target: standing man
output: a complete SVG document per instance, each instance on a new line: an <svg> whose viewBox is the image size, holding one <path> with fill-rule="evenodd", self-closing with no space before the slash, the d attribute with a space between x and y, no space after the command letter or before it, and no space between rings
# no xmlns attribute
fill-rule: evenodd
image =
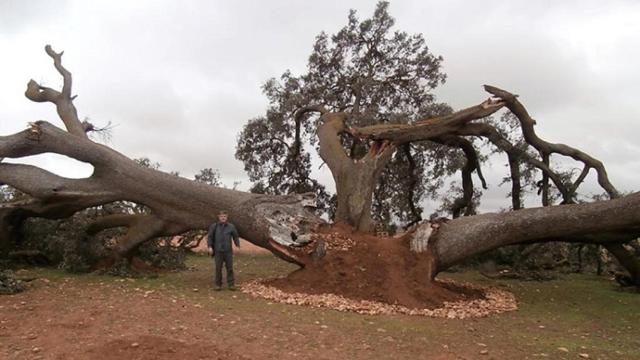
<svg viewBox="0 0 640 360"><path fill-rule="evenodd" d="M222 289L222 266L224 262L227 272L227 283L229 290L235 290L233 266L233 260L232 239L238 249L240 246L238 232L233 224L228 222L228 216L226 211L220 211L218 215L218 221L209 227L208 236L208 246L210 253L215 258L215 290L218 291Z"/></svg>

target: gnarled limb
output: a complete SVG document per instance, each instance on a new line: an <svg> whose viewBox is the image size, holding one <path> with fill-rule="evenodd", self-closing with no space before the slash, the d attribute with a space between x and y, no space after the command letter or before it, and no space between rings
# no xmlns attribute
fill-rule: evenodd
<svg viewBox="0 0 640 360"><path fill-rule="evenodd" d="M164 233L166 222L153 215L140 215L135 218L131 219L127 226L128 230L124 237L118 241L116 252L120 255L126 257L133 255L133 251L137 249L139 245L152 238L163 236L169 236L174 234L168 233Z"/></svg>
<svg viewBox="0 0 640 360"><path fill-rule="evenodd" d="M57 112L69 132L77 137L87 138L86 131L89 128L79 120L75 106L73 103L75 97L71 95L72 89L72 75L62 64L61 58L64 52L56 53L49 44L44 47L46 52L54 61L54 65L57 70L63 77L63 87L61 92L39 85L35 80L30 80L25 91L25 96L35 102L50 102L55 104Z"/></svg>
<svg viewBox="0 0 640 360"><path fill-rule="evenodd" d="M87 232L90 235L94 235L103 230L119 227L125 227L128 229L125 235L118 242L115 252L116 256L130 258L139 245L152 238L165 235L163 231L165 227L165 222L152 214L114 214L99 218L89 225Z"/></svg>
<svg viewBox="0 0 640 360"><path fill-rule="evenodd" d="M420 211L418 211L417 207L414 201L415 194L414 191L417 185L417 176L413 173L415 173L416 165L415 161L411 152L411 143L402 144L401 148L407 160L409 167L408 172L410 176L409 190L406 195L409 206L410 211L413 217L411 221L405 225L405 230L423 220Z"/></svg>
<svg viewBox="0 0 640 360"><path fill-rule="evenodd" d="M438 272L474 255L499 247L509 245L553 241L570 241L609 244L618 244L621 237L628 239L640 236L640 193L636 193L609 201L523 209L515 212L499 213L491 213L455 219L443 224L428 240L433 246L438 264Z"/></svg>
<svg viewBox="0 0 640 360"><path fill-rule="evenodd" d="M571 187L569 189L569 193L572 198L574 197L577 190L580 185L584 180L588 174L591 168L588 164L585 164L583 169L578 177Z"/></svg>
<svg viewBox="0 0 640 360"><path fill-rule="evenodd" d="M51 218L69 216L78 210L119 200L131 201L148 206L159 221L153 222L149 228L134 227L131 234L118 249L128 252L148 236L165 236L176 235L192 229L206 229L215 219L215 214L222 209L227 209L235 222L241 235L257 245L270 249L269 240L288 245L295 243L289 235L293 232L303 235L311 231L312 226L294 224L286 221L276 226L270 226L264 222L265 217L276 212L303 219L309 224L318 224L323 222L304 207L309 205L309 200L296 195L282 197L252 194L200 184L155 170L144 168L114 150L88 140L74 136L46 122L37 122L32 128L13 135L0 137L0 156L14 158L48 152L63 154L93 164L95 168L94 174L88 179L66 179L29 165L0 163L0 182L10 184L34 197L33 203L14 207L11 214L22 214L21 218L35 216ZM271 232L275 229L284 229L276 235ZM282 208L271 204L289 204ZM159 233L160 221L165 225Z"/></svg>
<svg viewBox="0 0 640 360"><path fill-rule="evenodd" d="M540 152L543 157L556 153L570 157L585 164L595 169L598 175L598 182L611 198L615 198L619 196L619 192L610 182L606 171L602 162L581 151L567 145L550 143L538 137L534 128L536 122L529 114L526 109L518 99L516 95L493 86L484 85L484 90L501 99L510 111L519 119L525 140Z"/></svg>
<svg viewBox="0 0 640 360"><path fill-rule="evenodd" d="M508 160L510 171L512 190L511 190L512 208L514 210L518 210L522 208L521 195L520 167L520 163L517 156L512 152L508 152Z"/></svg>
<svg viewBox="0 0 640 360"><path fill-rule="evenodd" d="M605 248L619 261L620 265L626 269L629 273L633 284L640 287L640 262L636 256L632 252L625 248L622 244L618 243L612 243L610 244L605 244Z"/></svg>
<svg viewBox="0 0 640 360"><path fill-rule="evenodd" d="M387 140L391 141L395 144L401 144L414 141L429 140L444 135L450 134L460 127L472 121L486 117L494 113L503 107L503 102L488 99L481 104L443 116L421 120L414 123L406 124L383 124L349 129L350 133L357 137L376 140Z"/></svg>
<svg viewBox="0 0 640 360"><path fill-rule="evenodd" d="M323 124L318 127L318 133L320 152L320 156L329 167L331 171L336 184L338 199L338 206L336 212L336 221L346 223L362 231L372 231L372 220L371 215L372 195L379 177L395 150L395 146L386 141L374 142L367 153L360 159L351 159L346 153L339 139L339 135L346 130L345 122L346 118L346 113L327 113L322 116Z"/></svg>
<svg viewBox="0 0 640 360"><path fill-rule="evenodd" d="M461 170L463 192L463 196L455 200L452 206L452 217L456 218L460 216L463 209L465 209L464 215L467 216L472 215L473 208L471 207L474 191L472 176L473 171L477 171L482 183L483 188L487 189L486 182L481 172L477 154L471 142L461 137L452 135L445 135L431 140L445 145L457 147L461 149L465 155L466 159L465 164Z"/></svg>
<svg viewBox="0 0 640 360"><path fill-rule="evenodd" d="M529 114L526 109L514 94L496 87L485 85L485 90L495 96L502 99L511 112L519 119L524 137L527 142L539 151L543 159L548 161L548 157L552 154L555 153L570 157L578 161L582 162L585 166L582 172L573 185L569 186L569 189L563 189L559 188L563 195L564 203L568 203L573 202L573 197L578 187L587 175L590 168L594 168L597 173L597 180L599 184L607 193L611 199L620 198L620 193L610 182L605 168L602 162L583 152L577 149L564 144L550 143L538 137L534 128L536 122ZM632 257L618 258L618 260L623 266L630 265L627 269L632 275L640 265L640 259L634 259L635 265L631 262ZM624 255L621 251L611 252L617 258L617 255ZM543 203L548 203L547 197L543 194ZM548 186L545 187L545 178L543 178L543 192Z"/></svg>
<svg viewBox="0 0 640 360"><path fill-rule="evenodd" d="M511 156L515 159L526 161L539 169L551 179L555 185L563 195L563 197L568 197L568 191L562 180L558 174L551 170L549 166L540 160L533 158L525 151L513 145L505 138L492 126L488 124L478 123L474 123L472 124L468 124L456 130L455 133L461 136L480 136L486 138L497 147Z"/></svg>
<svg viewBox="0 0 640 360"><path fill-rule="evenodd" d="M67 156L80 161L90 163L95 167L98 172L108 164L119 159L128 159L119 153L105 146L93 142L86 138L79 138L45 121L39 121L31 123L28 129L12 135L6 136L0 136L0 157L13 158L18 158L46 153L55 153Z"/></svg>
<svg viewBox="0 0 640 360"><path fill-rule="evenodd" d="M117 198L116 191L109 191L100 185L96 178L80 179L69 179L61 177L47 171L31 165L4 163L0 163L0 182L7 184L46 203L63 202L93 201L98 203L114 201Z"/></svg>
<svg viewBox="0 0 640 360"><path fill-rule="evenodd" d="M541 197L542 206L550 206L549 181L549 176L547 172L543 172L542 176L542 180L538 184L539 189L538 193ZM548 168L550 165L550 158L549 153L541 152L542 161ZM563 200L566 202L571 202L568 196ZM568 191L565 192L568 194ZM563 191L563 195L565 194Z"/></svg>

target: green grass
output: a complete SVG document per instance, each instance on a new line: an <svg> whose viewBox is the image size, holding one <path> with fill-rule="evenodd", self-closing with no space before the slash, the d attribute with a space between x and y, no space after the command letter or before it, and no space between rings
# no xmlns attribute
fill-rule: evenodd
<svg viewBox="0 0 640 360"><path fill-rule="evenodd" d="M485 318L461 320L449 320L397 315L389 316L367 316L324 309L286 305L253 298L240 292L223 291L218 293L212 292L212 260L205 256L190 256L187 261L191 270L173 273L165 273L156 278L122 279L105 275L91 274L73 275L55 269L37 268L23 271L21 276L45 277L52 281L72 281L94 283L113 283L144 290L160 290L170 298L201 304L204 308L239 318L249 326L269 328L273 343L285 346L291 342L291 333L308 334L318 330L319 324L327 324L331 331L352 342L341 350L346 358L357 355L361 349L356 346L369 344L374 347L393 340L394 349L400 352L418 353L424 349L449 349L468 354L477 354L478 343L486 344L496 358L538 358L544 356L555 359L576 359L578 353L588 353L590 358L613 359L640 359L640 294L621 291L615 283L604 278L588 275L569 275L557 280L542 282L488 279L473 271L442 274L444 278L502 287L514 293L518 299L519 310ZM251 279L284 275L296 268L267 254L248 255L240 254L235 257L236 277L240 283ZM321 337L309 336L304 342L301 350L309 352L320 351L326 344ZM383 352L375 355L380 358L398 358L392 353ZM233 336L233 329L220 329L222 334ZM559 346L568 349L568 353L558 351Z"/></svg>
<svg viewBox="0 0 640 360"><path fill-rule="evenodd" d="M640 293L622 290L616 283L605 278L592 275L569 274L557 280L541 282L510 280L490 280L475 272L463 273L445 274L445 277L477 283L502 287L514 293L518 300L520 310L487 320L488 325L494 322L496 326L508 328L510 332L506 336L515 343L534 343L542 349L550 351L562 346L573 352L578 352L610 354L610 358L640 358Z"/></svg>

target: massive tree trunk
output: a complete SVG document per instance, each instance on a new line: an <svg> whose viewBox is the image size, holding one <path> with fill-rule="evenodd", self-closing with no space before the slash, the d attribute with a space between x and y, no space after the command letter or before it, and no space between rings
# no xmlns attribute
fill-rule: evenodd
<svg viewBox="0 0 640 360"><path fill-rule="evenodd" d="M34 197L30 201L2 204L3 209L24 216L38 216L50 218L65 218L82 209L121 200L147 205L151 213L143 215L116 215L100 219L92 227L92 232L114 227L128 227L127 235L118 243L117 254L128 257L142 242L154 237L177 235L193 229L206 229L214 221L218 211L226 210L237 225L241 235L257 245L270 249L285 257L276 247L294 245L309 240L309 235L322 221L307 208L314 202L308 195L275 196L254 194L207 185L141 166L116 151L85 138L72 135L46 122L37 122L29 129L17 134L0 138L0 156L15 158L49 152L66 155L93 165L95 169L93 175L86 179L67 179L29 165L0 163L0 181Z"/></svg>
<svg viewBox="0 0 640 360"><path fill-rule="evenodd" d="M561 192L567 204L572 203L572 195L590 168L596 169L600 183L613 200L594 203L553 206L506 213L471 216L454 219L437 227L428 222L418 225L395 244L418 255L406 257L406 264L427 263L426 272L418 277L432 278L437 272L477 254L500 246L557 240L604 244L618 257L640 285L638 260L630 255L620 244L640 235L640 193L621 197L609 182L602 164L595 159L566 145L546 143L535 135L531 119L513 94L488 86L486 90L498 97L450 115L403 125L391 124L347 129L345 113L331 113L320 107L308 107L302 111L320 111L322 115L318 132L320 155L332 172L338 192L337 221L350 225L357 231L369 231L371 227L371 200L378 178L397 147L415 141L434 141L463 149L468 162L462 170L464 195L455 205L459 212L468 207L473 194L471 172L478 170L477 156L471 144L463 136L482 136L508 154L510 163L526 160L541 170ZM71 74L61 65L60 55L46 47L64 81L62 93L43 87L30 80L26 94L31 100L54 103L67 129L63 130L45 121L33 122L27 130L8 136L0 136L0 183L8 184L31 196L28 200L0 205L0 242L7 242L13 225L28 217L65 218L85 208L123 200L145 205L151 210L145 215L114 215L99 219L88 229L92 233L114 227L127 227L128 231L114 251L117 256L130 256L142 242L154 237L177 235L193 229L206 229L220 210L227 210L242 236L256 245L269 249L283 259L305 266L331 260L330 251L324 259L325 247L316 233L323 221L312 212L313 199L306 195L271 196L254 194L206 185L141 166L116 151L92 141L85 134L94 127L78 120L71 93ZM493 114L506 105L520 120L527 139L545 156L558 152L583 162L586 169L573 184L565 184L546 162L534 159L512 145L487 123L470 123ZM30 165L2 163L2 158L19 158L43 153L58 153L93 165L94 173L87 179L67 179ZM370 150L360 159L352 159L346 154L339 137L343 132L370 142ZM512 175L517 177L517 168L512 166ZM519 198L514 204L514 209L519 207ZM377 251L388 245L382 242Z"/></svg>
<svg viewBox="0 0 640 360"><path fill-rule="evenodd" d="M346 113L326 113L322 115L323 124L318 128L318 135L320 147L320 155L331 170L336 185L337 199L337 206L335 221L345 223L361 231L372 231L371 209L373 193L379 178L384 168L391 158L395 148L387 142L373 144L368 152L361 159L351 159L346 153L339 139L339 135L346 131L345 121Z"/></svg>
<svg viewBox="0 0 640 360"><path fill-rule="evenodd" d="M524 209L514 212L484 214L452 220L439 227L437 231L431 235L429 241L433 241L439 269L445 269L474 255L506 245L554 241L585 242L609 244L640 237L640 192L625 197L608 201L589 203Z"/></svg>
<svg viewBox="0 0 640 360"><path fill-rule="evenodd" d="M84 179L67 179L33 166L20 164L0 163L0 184L7 184L29 195L26 200L0 204L0 243L7 244L11 242L12 229L26 217L65 218L80 210L121 200L130 201L147 206L151 211L144 215L116 215L100 219L89 229L94 232L113 227L127 227L128 231L115 250L115 256L130 257L141 243L153 237L178 235L192 229L206 229L215 219L218 211L226 210L237 225L241 236L259 246L269 249L286 260L301 263L298 259L290 257L286 249L310 241L310 235L323 221L308 208L315 203L309 194L282 196L259 195L207 185L144 167L108 147L91 141L86 134L94 126L79 121L71 93L71 74L61 65L61 55L46 46L46 53L53 58L55 67L64 78L64 86L61 92L41 86L31 79L25 95L33 101L54 103L67 129L63 130L45 121L32 122L27 130L8 136L0 136L0 162L5 158L17 158L45 153L57 153L93 165L94 171L91 177Z"/></svg>

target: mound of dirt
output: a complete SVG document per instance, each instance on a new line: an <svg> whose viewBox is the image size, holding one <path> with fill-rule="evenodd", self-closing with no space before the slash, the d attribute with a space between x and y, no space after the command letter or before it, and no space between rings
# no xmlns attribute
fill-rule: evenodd
<svg viewBox="0 0 640 360"><path fill-rule="evenodd" d="M429 253L416 253L409 251L408 239L389 237L379 237L369 234L353 232L350 228L342 225L336 225L321 232L320 236L326 243L327 254L324 258L290 274L285 278L271 280L265 284L289 293L324 294L333 294L356 300L364 300L402 306L412 309L432 309L441 307L445 302L468 301L484 298L484 292L477 289L430 279L432 261Z"/></svg>
<svg viewBox="0 0 640 360"><path fill-rule="evenodd" d="M409 237L380 237L368 234L353 232L348 226L335 225L320 231L315 241L325 241L326 256L284 277L248 284L244 289L251 294L282 302L331 307L337 309L371 314L378 313L400 313L444 317L455 317L484 316L492 312L501 312L515 309L515 298L508 292L446 281L435 280L431 278L433 259L430 252L418 253L409 251ZM469 306L469 311L458 311Z"/></svg>
<svg viewBox="0 0 640 360"><path fill-rule="evenodd" d="M212 345L197 344L190 344L164 337L147 335L145 336L129 337L108 342L89 349L83 354L77 354L78 357L71 355L71 358L105 360L118 360L122 359L143 360L170 359L200 359L225 360L248 359L244 356L220 349Z"/></svg>
<svg viewBox="0 0 640 360"><path fill-rule="evenodd" d="M242 290L252 295L288 304L330 308L339 311L347 311L370 315L391 314L402 314L454 319L462 319L487 316L493 314L516 310L517 304L514 295L501 289L476 287L470 284L464 284L470 288L474 288L484 293L485 299L451 302L445 302L443 306L435 309L410 309L404 306L365 300L356 300L333 294L320 294L288 293L271 286L266 285L259 281L253 281L242 285Z"/></svg>

